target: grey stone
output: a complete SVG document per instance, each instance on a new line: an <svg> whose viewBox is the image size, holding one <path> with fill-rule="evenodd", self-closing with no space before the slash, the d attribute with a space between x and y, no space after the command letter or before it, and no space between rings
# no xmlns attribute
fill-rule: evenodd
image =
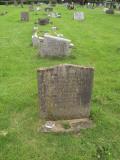
<svg viewBox="0 0 120 160"><path fill-rule="evenodd" d="M39 25L44 25L49 24L49 18L40 19L39 17L38 22Z"/></svg>
<svg viewBox="0 0 120 160"><path fill-rule="evenodd" d="M84 13L82 12L78 12L74 13L74 20L80 20L78 21L84 20L85 16L84 18Z"/></svg>
<svg viewBox="0 0 120 160"><path fill-rule="evenodd" d="M49 56L57 56L55 57L64 56L69 56L71 49L73 46L73 44L71 44L71 41L67 39L61 37L57 37L49 35L45 35L41 46L39 49L39 53L42 57Z"/></svg>
<svg viewBox="0 0 120 160"><path fill-rule="evenodd" d="M114 10L112 9L108 9L107 11L106 9L106 14L114 14Z"/></svg>
<svg viewBox="0 0 120 160"><path fill-rule="evenodd" d="M32 11L34 11L34 6L33 5L29 5L29 9L30 13Z"/></svg>
<svg viewBox="0 0 120 160"><path fill-rule="evenodd" d="M90 104L92 89L93 83L94 69L90 67L82 67L78 65L64 64L63 65L59 65L54 67L45 68L41 68L37 70L38 80L38 84L39 102L40 112L41 118L48 120L77 119L89 118L90 114Z"/></svg>
<svg viewBox="0 0 120 160"><path fill-rule="evenodd" d="M35 33L36 34L32 35L32 41L33 47L41 47L41 46L43 39L44 38L40 37Z"/></svg>
<svg viewBox="0 0 120 160"><path fill-rule="evenodd" d="M29 13L27 12L21 12L21 21L29 21Z"/></svg>
<svg viewBox="0 0 120 160"><path fill-rule="evenodd" d="M59 13L52 12L47 16L54 18L61 18L61 14Z"/></svg>
<svg viewBox="0 0 120 160"><path fill-rule="evenodd" d="M51 7L47 7L43 10L45 10L45 12L52 12L53 10L53 8Z"/></svg>

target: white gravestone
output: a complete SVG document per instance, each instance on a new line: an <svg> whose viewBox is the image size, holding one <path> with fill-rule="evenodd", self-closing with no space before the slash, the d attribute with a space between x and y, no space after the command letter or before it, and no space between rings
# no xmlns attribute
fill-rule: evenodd
<svg viewBox="0 0 120 160"><path fill-rule="evenodd" d="M78 12L74 13L74 20L78 20L81 21L85 19L84 13L82 12Z"/></svg>

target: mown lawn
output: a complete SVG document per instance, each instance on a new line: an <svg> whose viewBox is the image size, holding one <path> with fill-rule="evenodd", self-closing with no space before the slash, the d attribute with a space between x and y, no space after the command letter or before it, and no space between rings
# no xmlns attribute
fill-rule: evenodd
<svg viewBox="0 0 120 160"><path fill-rule="evenodd" d="M102 8L92 10L84 8L77 7L76 11L84 11L86 17L85 21L81 22L73 21L72 16L74 11L70 11L61 6L56 7L55 10L62 13L62 18L58 19L52 19L54 25L59 28L58 32L63 34L67 38L71 39L75 46L70 57L66 58L40 58L37 54L37 50L31 46L31 41L32 29L37 18L44 16L42 11L37 15L33 12L30 13L30 21L26 23L20 21L20 12L28 9L27 5L23 8L11 6L8 7L0 6L0 11L7 10L8 14L4 16L0 16L0 160L98 160L120 160L120 14L110 15L105 15ZM38 130L40 123L37 88L37 82L36 69L40 67L52 66L61 63L69 63L95 67L94 87L93 91L91 107L91 117L96 125L94 128L80 131L80 135L70 134L47 134L39 133ZM47 26L40 26L40 30L49 31L52 25L51 24ZM8 133L5 135L2 133Z"/></svg>

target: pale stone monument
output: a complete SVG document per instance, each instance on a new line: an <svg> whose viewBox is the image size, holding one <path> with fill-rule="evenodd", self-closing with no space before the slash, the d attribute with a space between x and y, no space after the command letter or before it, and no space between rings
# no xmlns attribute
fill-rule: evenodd
<svg viewBox="0 0 120 160"><path fill-rule="evenodd" d="M51 7L47 7L43 10L45 10L45 12L52 12L53 10L53 8Z"/></svg>
<svg viewBox="0 0 120 160"><path fill-rule="evenodd" d="M40 106L40 110L41 118L43 118L49 120L64 120L89 118L90 114L90 103L93 84L94 69L90 67L83 67L78 65L64 64L63 65L59 65L54 67L46 68L41 68L37 70L38 80L38 89Z"/></svg>
<svg viewBox="0 0 120 160"><path fill-rule="evenodd" d="M71 51L71 47L72 49L73 45L70 40L60 37L53 36L49 35L44 35L43 40L44 41L40 43L42 43L40 48L39 49L39 53L42 57L49 56L54 56L58 57L65 56L69 56L69 55Z"/></svg>
<svg viewBox="0 0 120 160"><path fill-rule="evenodd" d="M82 12L78 12L74 13L74 20L78 20L81 21L85 19L84 13Z"/></svg>
<svg viewBox="0 0 120 160"><path fill-rule="evenodd" d="M32 34L32 41L33 47L41 47L42 41L43 43L43 38L38 36L36 32L33 36Z"/></svg>
<svg viewBox="0 0 120 160"><path fill-rule="evenodd" d="M29 13L27 12L21 12L21 21L29 21Z"/></svg>

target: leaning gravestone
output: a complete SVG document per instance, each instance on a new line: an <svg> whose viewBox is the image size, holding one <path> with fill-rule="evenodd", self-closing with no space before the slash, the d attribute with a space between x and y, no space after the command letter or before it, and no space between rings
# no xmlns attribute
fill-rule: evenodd
<svg viewBox="0 0 120 160"><path fill-rule="evenodd" d="M51 56L60 57L65 56L69 56L71 49L73 46L73 45L70 40L60 37L53 36L49 35L44 35L43 40L44 41L40 43L42 43L40 48L39 49L39 53L42 57L49 56L47 57Z"/></svg>
<svg viewBox="0 0 120 160"><path fill-rule="evenodd" d="M85 16L84 18L84 13L82 12L78 12L74 13L74 20L80 20L78 21L84 20Z"/></svg>
<svg viewBox="0 0 120 160"><path fill-rule="evenodd" d="M63 120L78 119L89 118L90 114L90 103L92 90L93 82L94 69L90 67L82 67L78 65L65 64L63 65L59 65L54 67L46 68L41 68L37 70L38 78L38 89L40 104L40 108L41 116L43 119L50 120Z"/></svg>
<svg viewBox="0 0 120 160"><path fill-rule="evenodd" d="M29 13L27 12L21 12L21 21L29 21Z"/></svg>

